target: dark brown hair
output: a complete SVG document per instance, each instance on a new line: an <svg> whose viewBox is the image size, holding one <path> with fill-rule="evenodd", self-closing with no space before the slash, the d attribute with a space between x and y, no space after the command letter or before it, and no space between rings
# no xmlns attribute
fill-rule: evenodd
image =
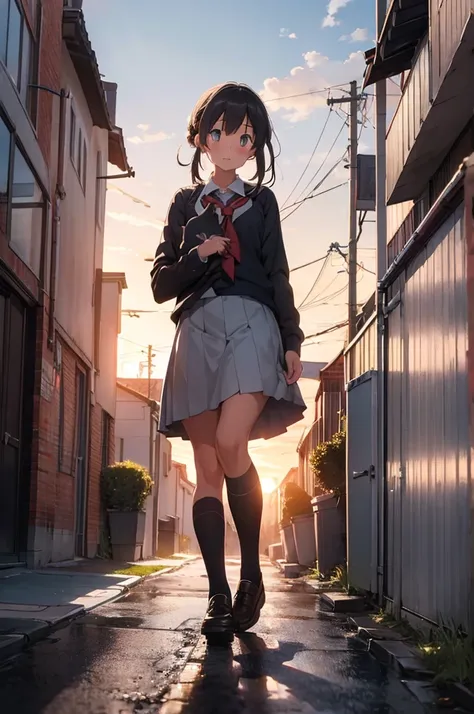
<svg viewBox="0 0 474 714"><path fill-rule="evenodd" d="M201 149L195 146L195 139L197 135L202 146L206 145L207 137L215 124L222 116L226 134L235 133L247 117L253 129L256 166L256 171L251 180L257 179L257 188L264 184L272 186L275 181L275 155L272 143L273 128L266 108L261 98L248 86L233 82L229 82L213 88L204 93L198 101L189 120L187 139L189 144L195 151L191 164L191 176L193 183L202 183L202 179L200 174L202 153ZM264 150L267 149L269 156L268 167ZM270 174L268 180L264 182L266 174ZM178 163L183 166L187 164L181 163L178 155Z"/></svg>

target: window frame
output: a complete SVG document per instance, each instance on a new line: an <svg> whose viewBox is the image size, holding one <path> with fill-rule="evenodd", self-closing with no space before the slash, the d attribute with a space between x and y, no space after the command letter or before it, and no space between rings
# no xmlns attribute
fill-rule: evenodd
<svg viewBox="0 0 474 714"><path fill-rule="evenodd" d="M0 119L6 127L10 134L10 142L8 158L7 187L7 198L6 205L7 214L5 239L9 247L39 281L42 285L45 272L45 259L46 234L48 223L48 195L37 174L34 169L14 127L7 117L0 103ZM35 270L33 266L26 262L12 243L12 238L11 234L12 226L12 218L14 209L13 191L13 187L15 163L15 152L18 151L22 157L41 193L42 200L38 202L35 201L18 204L18 206L24 209L31 208L42 208L40 257L38 271Z"/></svg>
<svg viewBox="0 0 474 714"><path fill-rule="evenodd" d="M84 194L86 194L87 172L88 146L85 133L81 124L78 120L76 111L73 103L71 103L69 135L69 150L70 160L78 179Z"/></svg>
<svg viewBox="0 0 474 714"><path fill-rule="evenodd" d="M42 0L29 0L30 13L26 12L21 0L7 0L7 19L5 53L5 61L0 57L0 63L4 68L11 80L22 104L25 108L33 126L36 130L38 117L37 106L37 90L32 91L32 85L38 84L39 68L39 49L41 36L42 14ZM20 15L20 33L18 51L18 68L16 80L8 66L9 32L11 8L14 3ZM28 65L27 71L24 70L24 45L25 33L28 33L30 44L30 51L27 59ZM27 85L25 90L24 83Z"/></svg>

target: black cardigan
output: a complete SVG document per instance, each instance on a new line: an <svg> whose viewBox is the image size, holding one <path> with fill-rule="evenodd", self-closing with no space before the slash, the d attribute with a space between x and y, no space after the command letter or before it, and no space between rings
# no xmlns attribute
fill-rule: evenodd
<svg viewBox="0 0 474 714"><path fill-rule="evenodd" d="M272 191L264 186L256 194L253 186L248 185L245 190L252 195L252 207L235 219L234 224L241 246L241 262L236 264L235 282L231 282L223 271L220 256L211 256L207 263L201 261L197 251L200 241L196 236L183 238L187 222L196 216L195 204L202 190L202 186L180 189L172 200L163 232L162 240L157 249L151 275L152 288L155 301L160 304L177 297L172 319L177 324L182 313L194 305L211 286L218 295L238 295L252 298L266 305L273 310L279 325L285 352L289 350L300 353L304 335L299 326L301 320L295 307L293 293L289 280L289 269L282 235L278 204Z"/></svg>

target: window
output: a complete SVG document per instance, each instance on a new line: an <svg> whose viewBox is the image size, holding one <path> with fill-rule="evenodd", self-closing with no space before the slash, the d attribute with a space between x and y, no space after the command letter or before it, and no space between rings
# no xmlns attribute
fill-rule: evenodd
<svg viewBox="0 0 474 714"><path fill-rule="evenodd" d="M85 192L87 169L87 144L82 130L78 125L78 123L74 109L71 106L70 133L70 155L71 161L76 170L81 185Z"/></svg>
<svg viewBox="0 0 474 714"><path fill-rule="evenodd" d="M28 265L35 274L39 276L41 265L41 250L44 231L45 203L43 193L21 151L15 146L12 190L11 213L10 245L24 262Z"/></svg>
<svg viewBox="0 0 474 714"><path fill-rule="evenodd" d="M81 161L82 157L82 131L83 130L79 129L78 134L78 139L76 147L75 160L75 165L80 179L81 178L82 170L82 165Z"/></svg>
<svg viewBox="0 0 474 714"><path fill-rule="evenodd" d="M70 158L74 164L75 158L76 134L76 118L75 113L73 107L71 107L70 118Z"/></svg>
<svg viewBox="0 0 474 714"><path fill-rule="evenodd" d="M96 158L96 186L95 209L96 223L100 226L102 226L103 216L103 179L99 178L103 175L102 162L102 153L99 151Z"/></svg>
<svg viewBox="0 0 474 714"><path fill-rule="evenodd" d="M81 182L84 189L86 188L87 172L87 146L85 140L83 142L82 171L82 175Z"/></svg>
<svg viewBox="0 0 474 714"><path fill-rule="evenodd" d="M0 0L0 59L5 65L13 81L17 87L21 98L26 107L34 124L36 123L36 91L30 92L30 84L37 84L39 34L41 9L40 0L30 0L31 13L35 24L35 37L31 32L23 13L21 3L17 0Z"/></svg>
<svg viewBox="0 0 474 714"><path fill-rule="evenodd" d="M7 228L9 188L10 159L11 149L11 133L7 126L0 118L0 233L7 234Z"/></svg>

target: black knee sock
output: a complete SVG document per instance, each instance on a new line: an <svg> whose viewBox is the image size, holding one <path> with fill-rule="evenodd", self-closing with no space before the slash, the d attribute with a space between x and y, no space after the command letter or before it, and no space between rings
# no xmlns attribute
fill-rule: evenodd
<svg viewBox="0 0 474 714"><path fill-rule="evenodd" d="M225 477L229 504L234 520L240 543L241 553L241 578L259 584L261 577L259 557L259 542L263 503L262 491L258 474L252 463L249 469L243 476L235 478Z"/></svg>
<svg viewBox="0 0 474 714"><path fill-rule="evenodd" d="M231 595L225 569L225 522L223 504L217 498L207 497L196 501L193 507L193 519L196 536L199 543L209 580L209 597L218 594L226 594L230 601Z"/></svg>

